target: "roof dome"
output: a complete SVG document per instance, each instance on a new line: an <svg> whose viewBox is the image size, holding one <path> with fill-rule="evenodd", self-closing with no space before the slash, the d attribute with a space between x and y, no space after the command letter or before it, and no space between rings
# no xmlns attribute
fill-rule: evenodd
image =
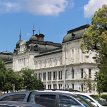
<svg viewBox="0 0 107 107"><path fill-rule="evenodd" d="M72 40L72 33L69 33L68 35L67 33L63 39L63 42L67 42L71 40Z"/></svg>
<svg viewBox="0 0 107 107"><path fill-rule="evenodd" d="M20 45L18 44L22 45L26 43L24 40L19 40L16 45Z"/></svg>
<svg viewBox="0 0 107 107"><path fill-rule="evenodd" d="M82 38L83 35L85 30L87 30L85 29L89 27L89 25L87 24L82 26L81 26L77 28L70 30L69 30L63 39L63 44L65 42L72 41L73 40Z"/></svg>
<svg viewBox="0 0 107 107"><path fill-rule="evenodd" d="M38 39L37 38L36 35L32 35L30 39L28 39L33 41Z"/></svg>

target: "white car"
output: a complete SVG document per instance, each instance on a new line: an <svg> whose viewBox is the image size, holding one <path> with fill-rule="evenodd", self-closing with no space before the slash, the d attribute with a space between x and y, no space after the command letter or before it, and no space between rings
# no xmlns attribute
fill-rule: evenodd
<svg viewBox="0 0 107 107"><path fill-rule="evenodd" d="M95 106L93 107L107 107L107 103L104 99L103 101L102 99L103 103L99 102L92 97L90 96L93 94L87 93L76 92L64 91L59 90L55 90L53 91L58 91L64 93L62 92L67 93L69 93L78 95L82 98L86 100L92 104L93 105Z"/></svg>
<svg viewBox="0 0 107 107"><path fill-rule="evenodd" d="M87 93L76 92L72 92L70 93L76 94L90 102L94 105L96 106L94 107L107 107L107 103L106 100L102 99L99 100L102 102L99 102L92 97L90 96L93 94Z"/></svg>

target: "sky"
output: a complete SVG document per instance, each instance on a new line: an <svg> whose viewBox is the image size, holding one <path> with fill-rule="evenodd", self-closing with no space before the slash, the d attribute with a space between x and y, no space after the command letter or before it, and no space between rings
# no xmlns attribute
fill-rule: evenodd
<svg viewBox="0 0 107 107"><path fill-rule="evenodd" d="M22 39L26 41L28 41L32 35L33 34L32 30L34 25L35 31L36 34L41 33L45 35L45 41L49 41L57 43L62 43L63 39L67 32L67 31L86 24L90 24L91 22L92 17L95 11L102 7L103 4L107 4L107 0L0 0L0 52L5 51L13 52L14 49L19 39L20 32L21 30Z"/></svg>

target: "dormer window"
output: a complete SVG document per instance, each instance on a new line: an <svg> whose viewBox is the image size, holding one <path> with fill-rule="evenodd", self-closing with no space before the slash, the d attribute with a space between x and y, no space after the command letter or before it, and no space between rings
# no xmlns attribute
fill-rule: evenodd
<svg viewBox="0 0 107 107"><path fill-rule="evenodd" d="M72 38L74 39L75 38L75 34L73 32L72 34Z"/></svg>

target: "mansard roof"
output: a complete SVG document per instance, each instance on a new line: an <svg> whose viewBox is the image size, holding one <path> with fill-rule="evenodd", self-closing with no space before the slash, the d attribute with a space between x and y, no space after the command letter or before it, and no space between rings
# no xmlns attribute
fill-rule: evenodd
<svg viewBox="0 0 107 107"><path fill-rule="evenodd" d="M29 49L33 48L32 49L32 51L36 51L40 52L40 53L49 51L54 49L61 48L62 48L62 45L59 43L55 43L47 41L40 41L34 40L36 41L27 41L26 44Z"/></svg>
<svg viewBox="0 0 107 107"><path fill-rule="evenodd" d="M41 54L35 56L35 58L43 56L49 55L62 52L62 49L60 48L56 48L58 49L54 49L46 52L39 53Z"/></svg>
<svg viewBox="0 0 107 107"><path fill-rule="evenodd" d="M43 41L33 40L31 41L32 40L28 41L27 40L26 44L37 44L46 45L50 45L54 46L61 47L61 43L56 43L48 41Z"/></svg>
<svg viewBox="0 0 107 107"><path fill-rule="evenodd" d="M4 61L4 62L7 61L12 61L13 57L13 53L5 51L4 52L0 52L0 59Z"/></svg>
<svg viewBox="0 0 107 107"><path fill-rule="evenodd" d="M89 24L85 24L87 25L80 26L80 27L69 30L66 35L65 35L63 39L63 43L74 40L79 39L81 38L85 30L85 29L89 27Z"/></svg>

